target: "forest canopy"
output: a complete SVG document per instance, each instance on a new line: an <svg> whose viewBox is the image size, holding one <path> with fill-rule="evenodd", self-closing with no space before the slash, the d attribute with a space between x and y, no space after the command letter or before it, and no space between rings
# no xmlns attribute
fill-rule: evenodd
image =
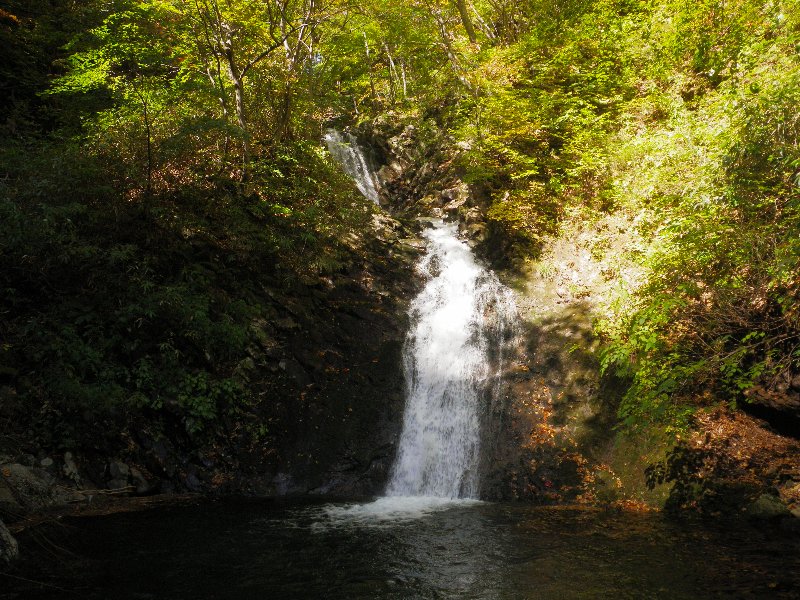
<svg viewBox="0 0 800 600"><path fill-rule="evenodd" d="M7 0L0 10L0 139L0 375L56 445L66 446L77 433L47 426L83 412L163 411L171 399L181 406L183 422L192 435L249 398L232 373L245 354L249 322L259 311L257 279L265 268L282 282L334 272L349 261L375 210L356 194L319 144L325 129L386 120L431 131L444 149L459 148L456 165L464 181L480 187L490 200L485 218L507 238L514 263L536 256L547 236L557 235L567 214L590 221L613 211L627 214L646 242L626 255L643 271L643 283L622 291L596 327L605 344L603 367L627 377L631 386L619 412L631 424L658 418L679 424L699 401L745 402L755 394L779 399L800 375L800 6L791 0L410 0L399 2L380 0Z"/></svg>

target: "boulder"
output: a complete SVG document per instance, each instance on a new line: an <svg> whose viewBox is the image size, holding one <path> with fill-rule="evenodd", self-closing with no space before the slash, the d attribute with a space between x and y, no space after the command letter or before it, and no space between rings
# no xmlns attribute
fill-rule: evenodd
<svg viewBox="0 0 800 600"><path fill-rule="evenodd" d="M398 160L395 160L390 163L381 167L377 172L376 176L381 186L385 186L394 182L403 176L404 171L406 167Z"/></svg>
<svg viewBox="0 0 800 600"><path fill-rule="evenodd" d="M7 564L14 560L18 557L18 545L16 541L12 536L1 520L0 523L0 565Z"/></svg>
<svg viewBox="0 0 800 600"><path fill-rule="evenodd" d="M6 487L10 489L19 504L26 510L35 510L63 503L54 486L55 482L54 477L44 470L32 467L27 467L17 463L2 466L3 481Z"/></svg>
<svg viewBox="0 0 800 600"><path fill-rule="evenodd" d="M131 479L136 488L136 495L147 495L155 492L157 488L144 476L140 470L134 467L131 467L130 472Z"/></svg>
<svg viewBox="0 0 800 600"><path fill-rule="evenodd" d="M459 183L459 184L449 189L443 190L440 195L444 204L443 210L447 212L452 212L456 211L464 205L470 198L470 191L467 185L463 183Z"/></svg>
<svg viewBox="0 0 800 600"><path fill-rule="evenodd" d="M780 385L773 389L760 385L756 385L744 392L750 402L784 414L790 415L795 418L800 418L800 392L786 385Z"/></svg>
<svg viewBox="0 0 800 600"><path fill-rule="evenodd" d="M128 478L130 474L130 469L127 464L120 461L113 461L109 463L109 474L112 480L122 481L127 482Z"/></svg>
<svg viewBox="0 0 800 600"><path fill-rule="evenodd" d="M0 477L0 515L15 515L24 512L22 507L17 500L10 487L5 481L5 477Z"/></svg>
<svg viewBox="0 0 800 600"><path fill-rule="evenodd" d="M745 514L752 519L763 520L769 520L791 516L792 513L786 505L782 503L779 497L769 494L763 494L745 508Z"/></svg>
<svg viewBox="0 0 800 600"><path fill-rule="evenodd" d="M72 452L65 452L63 459L64 460L63 471L64 476L71 480L77 484L81 484L81 479L78 467Z"/></svg>

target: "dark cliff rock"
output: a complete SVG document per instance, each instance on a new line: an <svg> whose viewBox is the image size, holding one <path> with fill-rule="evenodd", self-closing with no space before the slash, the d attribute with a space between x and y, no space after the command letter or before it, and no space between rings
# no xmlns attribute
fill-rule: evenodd
<svg viewBox="0 0 800 600"><path fill-rule="evenodd" d="M343 272L308 283L296 282L292 287L266 286L263 291L272 318L256 320L251 326L255 343L235 372L254 398L251 406L216 439L187 455L175 439L152 437L146 428L136 432L139 449L129 461L163 482L162 491L212 491L221 493L242 492L262 495L325 494L344 496L366 496L381 493L392 461L403 408L403 384L400 355L405 329L405 304L413 287L412 253L394 251L395 237L377 240L365 259Z"/></svg>
<svg viewBox="0 0 800 600"><path fill-rule="evenodd" d="M250 323L248 354L231 373L248 393L246 401L220 411L211 426L194 433L181 406L166 402L158 414L146 411L117 416L113 446L104 442L110 431L95 439L78 439L68 448L41 448L24 430L10 432L0 450L0 515L11 521L56 506L88 502L100 497L186 492L220 494L326 494L351 497L380 494L386 482L402 420L403 392L401 350L406 328L406 305L416 286L413 264L419 250L400 242L412 235L405 226L385 215L375 215L375 226L342 269L324 276L283 281L268 273L262 275L259 316Z"/></svg>

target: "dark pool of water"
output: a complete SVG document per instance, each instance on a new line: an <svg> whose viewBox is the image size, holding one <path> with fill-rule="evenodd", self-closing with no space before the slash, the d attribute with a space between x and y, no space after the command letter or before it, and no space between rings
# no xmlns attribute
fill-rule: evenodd
<svg viewBox="0 0 800 600"><path fill-rule="evenodd" d="M225 599L380 598L466 599L723 598L800 598L800 539L767 527L725 526L671 521L659 515L542 508L499 504L469 504L415 508L397 513L334 505L239 501L222 502L71 520L35 529L20 537L25 559L0 577L0 598L28 599L63 598L139 600L158 599Z"/></svg>

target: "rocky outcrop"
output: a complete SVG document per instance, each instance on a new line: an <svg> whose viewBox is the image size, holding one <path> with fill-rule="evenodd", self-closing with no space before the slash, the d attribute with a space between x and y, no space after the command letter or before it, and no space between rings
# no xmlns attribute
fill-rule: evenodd
<svg viewBox="0 0 800 600"><path fill-rule="evenodd" d="M792 379L790 384L779 385L774 389L769 389L763 386L755 386L749 389L746 394L750 402L780 412L790 415L794 418L800 418L800 375Z"/></svg>
<svg viewBox="0 0 800 600"><path fill-rule="evenodd" d="M378 215L375 224L380 236L368 257L345 272L338 273L309 286L296 286L290 291L273 288L267 292L276 314L274 319L253 324L259 343L251 354L251 362L241 365L241 374L256 397L262 399L255 411L261 424L259 436L233 434L235 468L238 478L225 482L220 489L240 488L248 492L270 495L299 494L331 494L341 496L367 496L382 493L391 466L401 423L404 399L401 352L407 326L406 303L413 295L416 284L413 263L420 251L404 241L413 234L403 225L386 215ZM196 475L201 482L214 478L214 467L200 466ZM224 457L210 452L211 460L220 461Z"/></svg>
<svg viewBox="0 0 800 600"><path fill-rule="evenodd" d="M382 204L395 215L420 216L430 216L430 195L454 183L457 179L447 138L442 132L435 128L419 124L402 123L384 119L378 119L361 126L356 134L373 152L380 167L376 175L382 188L383 200Z"/></svg>
<svg viewBox="0 0 800 600"><path fill-rule="evenodd" d="M0 465L0 512L7 517L15 517L55 506L62 506L85 498L68 483L59 479L56 474L55 461L48 457L41 460L37 466L30 466L17 463L9 463Z"/></svg>
<svg viewBox="0 0 800 600"><path fill-rule="evenodd" d="M721 407L698 412L694 417L692 433L668 452L664 460L653 463L647 471L650 484L665 483L671 484L665 508L674 510L691 509L713 516L739 515L758 520L781 520L794 523L791 527L798 527L796 517L800 516L800 441L778 434L763 421L741 412Z"/></svg>
<svg viewBox="0 0 800 600"><path fill-rule="evenodd" d="M115 447L83 438L65 453L37 446L36 437L25 438L23 431L5 437L0 452L0 516L12 521L53 506L90 502L99 497L191 492L218 494L329 494L348 497L380 494L386 482L402 420L403 392L401 350L406 328L406 301L413 296L416 283L412 266L420 250L407 241L415 236L412 230L388 215L375 215L374 233L367 232L343 267L324 276L284 281L265 273L258 301L261 306L250 326L248 356L238 364L232 374L248 392L248 401L218 414L212 425L192 430L183 407L166 399L158 414L132 412L118 431Z"/></svg>
<svg viewBox="0 0 800 600"><path fill-rule="evenodd" d="M782 433L795 437L800 437L800 374L795 374L791 369L787 369L777 376L772 376L748 389L744 393L747 401L742 408L746 411L769 422L772 427Z"/></svg>

